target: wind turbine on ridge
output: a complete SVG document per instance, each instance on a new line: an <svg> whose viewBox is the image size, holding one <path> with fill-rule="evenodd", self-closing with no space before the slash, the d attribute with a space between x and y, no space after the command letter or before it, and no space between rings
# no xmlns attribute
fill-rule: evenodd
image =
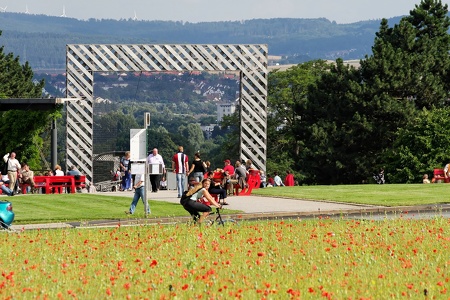
<svg viewBox="0 0 450 300"><path fill-rule="evenodd" d="M1 7L0 8L1 13L2 12L6 12L7 6L3 7L5 8Z"/></svg>
<svg viewBox="0 0 450 300"><path fill-rule="evenodd" d="M28 7L26 4L26 9L25 14L29 14Z"/></svg>
<svg viewBox="0 0 450 300"><path fill-rule="evenodd" d="M66 17L65 10L65 6L63 6L63 12L61 16L59 17Z"/></svg>
<svg viewBox="0 0 450 300"><path fill-rule="evenodd" d="M134 11L134 15L133 20L136 21L138 20L137 16L136 11Z"/></svg>

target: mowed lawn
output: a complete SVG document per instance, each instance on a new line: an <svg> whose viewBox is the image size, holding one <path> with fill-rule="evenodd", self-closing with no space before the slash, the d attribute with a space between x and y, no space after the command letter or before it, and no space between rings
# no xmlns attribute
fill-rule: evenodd
<svg viewBox="0 0 450 300"><path fill-rule="evenodd" d="M386 206L404 206L427 205L450 203L450 184L390 184L380 185L368 184L364 185L309 186L282 187L259 189L254 190L252 195L323 201L331 201ZM135 215L128 216L124 213L129 207L131 200L131 196L111 196L98 194L27 195L11 197L1 196L0 200L12 201L15 214L15 224L78 221L108 219L145 218L142 202L139 202ZM154 201L150 199L151 214L149 218L180 216L187 216L187 213L180 204L160 201ZM223 212L227 214L239 212L227 209ZM245 201L245 197L241 198Z"/></svg>
<svg viewBox="0 0 450 300"><path fill-rule="evenodd" d="M254 190L253 195L284 197L286 198L331 201L372 205L389 206L409 206L445 203L450 203L450 184L445 184L390 184L378 185L374 184L356 185L315 186L277 187L260 189Z"/></svg>

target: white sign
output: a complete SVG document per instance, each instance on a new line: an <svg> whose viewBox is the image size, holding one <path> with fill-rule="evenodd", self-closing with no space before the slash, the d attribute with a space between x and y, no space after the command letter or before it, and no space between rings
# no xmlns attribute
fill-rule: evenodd
<svg viewBox="0 0 450 300"><path fill-rule="evenodd" d="M131 156L130 159L131 161L146 160L147 155L146 146L146 129L130 129L130 152Z"/></svg>
<svg viewBox="0 0 450 300"><path fill-rule="evenodd" d="M144 162L134 162L132 163L131 164L131 174L145 174L145 169L146 163Z"/></svg>
<svg viewBox="0 0 450 300"><path fill-rule="evenodd" d="M162 174L163 174L163 169L162 164L150 164L149 167L149 174L153 175Z"/></svg>

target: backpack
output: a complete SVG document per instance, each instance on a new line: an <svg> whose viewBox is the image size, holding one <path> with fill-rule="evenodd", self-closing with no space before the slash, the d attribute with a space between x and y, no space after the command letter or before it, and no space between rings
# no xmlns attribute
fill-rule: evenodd
<svg viewBox="0 0 450 300"><path fill-rule="evenodd" d="M188 191L184 191L180 199L180 204L184 206L188 200L189 200L191 196L187 196Z"/></svg>

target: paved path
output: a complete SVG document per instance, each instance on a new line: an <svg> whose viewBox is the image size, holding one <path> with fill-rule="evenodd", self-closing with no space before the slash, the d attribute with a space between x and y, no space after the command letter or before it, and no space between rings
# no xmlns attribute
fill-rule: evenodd
<svg viewBox="0 0 450 300"><path fill-rule="evenodd" d="M245 213L261 213L284 212L315 212L351 210L365 208L373 208L373 206L352 205L332 202L324 202L292 199L284 198L268 197L256 196L231 196L227 198L228 206L224 206L225 209L230 209L243 211ZM153 200L179 203L179 198L177 198L177 192L172 190L167 191L159 191L156 193L150 193L148 198ZM124 195L124 193L133 193L131 192L120 192L115 193L101 193L115 196L118 195Z"/></svg>

